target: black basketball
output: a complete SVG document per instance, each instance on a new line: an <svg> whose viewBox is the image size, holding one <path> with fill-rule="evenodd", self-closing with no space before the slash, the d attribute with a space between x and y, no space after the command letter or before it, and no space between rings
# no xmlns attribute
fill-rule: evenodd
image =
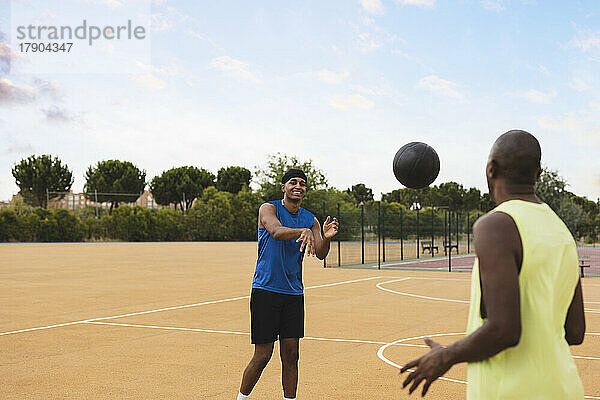
<svg viewBox="0 0 600 400"><path fill-rule="evenodd" d="M434 182L438 175L440 167L440 160L435 150L430 146L421 142L411 142L401 147L396 154L393 161L393 168L394 174L398 181L406 187L416 189L423 188Z"/></svg>

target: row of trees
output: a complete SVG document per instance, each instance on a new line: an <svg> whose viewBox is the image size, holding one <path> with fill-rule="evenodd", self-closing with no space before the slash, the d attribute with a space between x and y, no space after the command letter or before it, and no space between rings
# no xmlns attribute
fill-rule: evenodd
<svg viewBox="0 0 600 400"><path fill-rule="evenodd" d="M213 186L223 191L235 194L250 185L251 173L247 168L236 166L219 169L217 176L204 169L191 166L170 168L152 179L148 184L157 204L166 205L174 204L182 210L190 208L195 199L201 196L204 189ZM33 155L13 166L12 172L20 194L27 203L34 207L47 208L49 199L60 198L71 189L74 180L72 171L60 159L46 155L38 156ZM109 215L122 202L129 203L136 200L146 187L146 172L128 161L106 160L89 167L85 174L86 182L83 189L87 197L93 200L110 203Z"/></svg>
<svg viewBox="0 0 600 400"><path fill-rule="evenodd" d="M322 220L327 214L336 214L338 207L342 215L357 215L358 206L363 205L369 210L375 208L372 189L360 182L343 191L329 186L325 174L310 161L302 161L294 157L278 153L269 157L266 166L256 168L254 180L259 189L253 190L250 186L253 176L249 169L237 166L221 168L216 175L202 168L187 166L172 168L153 178L148 184L156 202L163 205L175 204L179 216L183 211L194 216L190 220L204 226L194 230L178 228L177 240L200 238L212 240L243 239L256 239L256 211L262 201L281 198L280 178L289 167L303 168L307 176L309 189L303 205ZM477 188L465 188L457 182L446 182L419 190L404 188L382 194L382 207L386 210L404 210L428 207L447 207L452 211L475 211L486 212L495 207L487 193L482 194ZM536 188L536 194L560 215L576 238L597 239L600 222L599 204L567 191L568 183L555 171L544 169ZM57 197L70 189L73 182L72 172L57 158L44 155L39 157L32 156L15 165L12 172L25 202L34 207L47 207L47 198ZM107 160L88 167L84 191L91 195L97 194L98 202L111 202L111 208L106 217L110 217L119 202L132 202L131 194L141 193L146 186L146 173L128 161ZM102 237L129 240L146 240L141 235L128 236L115 233L116 226L121 224L120 219L110 220L101 218L100 222L87 222L87 238ZM153 234L152 223L144 223L148 240L161 240L162 236ZM149 211L137 210L131 220L139 219ZM155 215L176 215L166 212ZM79 216L85 221L86 213Z"/></svg>
<svg viewBox="0 0 600 400"><path fill-rule="evenodd" d="M120 206L110 214L104 209L99 219L94 217L95 213L93 208L83 209L73 212L62 209L49 209L24 207L21 203L0 211L0 242L13 241L37 242L103 240L143 241L229 240L255 240L257 235L256 220L256 211L262 202L261 198L247 187L235 194L225 191L220 191L211 186L204 190L202 195L187 213L172 209L151 209L140 207Z"/></svg>

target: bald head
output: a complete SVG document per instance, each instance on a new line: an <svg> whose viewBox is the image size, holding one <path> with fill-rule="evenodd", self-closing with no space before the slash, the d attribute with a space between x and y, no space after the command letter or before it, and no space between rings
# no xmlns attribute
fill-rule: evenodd
<svg viewBox="0 0 600 400"><path fill-rule="evenodd" d="M492 147L490 154L490 161L494 163L497 167L499 176L514 184L535 184L541 169L540 163L541 159L541 149L538 140L528 132L520 130L512 130L503 134L497 139Z"/></svg>

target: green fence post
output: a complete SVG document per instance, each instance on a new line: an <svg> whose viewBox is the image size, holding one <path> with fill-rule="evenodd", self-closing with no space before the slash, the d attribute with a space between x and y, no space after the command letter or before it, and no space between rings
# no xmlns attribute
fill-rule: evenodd
<svg viewBox="0 0 600 400"><path fill-rule="evenodd" d="M459 227L460 215L458 211L456 213L456 231L457 249L457 255L460 254L459 248L460 244L459 231Z"/></svg>
<svg viewBox="0 0 600 400"><path fill-rule="evenodd" d="M467 253L470 254L470 214L471 213L467 212L467 225L466 229L467 233Z"/></svg>
<svg viewBox="0 0 600 400"><path fill-rule="evenodd" d="M338 236L338 267L341 266L341 247L340 236ZM340 223L341 223L340 212L340 203L338 203L337 206L337 218L339 222Z"/></svg>
<svg viewBox="0 0 600 400"><path fill-rule="evenodd" d="M323 218L327 219L326 218L326 208L325 201L323 201ZM325 268L327 267L326 262L326 258L327 258L326 256L323 260L323 267Z"/></svg>
<svg viewBox="0 0 600 400"><path fill-rule="evenodd" d="M419 259L419 247L420 243L419 239L420 233L420 223L419 216L420 208L417 208L417 216L416 239L416 258Z"/></svg>
<svg viewBox="0 0 600 400"><path fill-rule="evenodd" d="M385 208L383 208L381 213L382 223L382 257L384 264L386 260L385 243Z"/></svg>
<svg viewBox="0 0 600 400"><path fill-rule="evenodd" d="M401 250L400 248L401 256L401 260L403 260L403 210L401 207L400 212L400 244Z"/></svg>
<svg viewBox="0 0 600 400"><path fill-rule="evenodd" d="M433 250L434 244L434 208L432 204L431 209L431 217L432 215L431 222L431 236L432 240L431 243L431 247L430 252L431 250L432 259L434 256Z"/></svg>
<svg viewBox="0 0 600 400"><path fill-rule="evenodd" d="M380 246L381 232L381 203L379 200L378 204L378 208L377 233L378 255L378 269L381 269L381 250Z"/></svg>
<svg viewBox="0 0 600 400"><path fill-rule="evenodd" d="M364 246L365 242L364 229L364 204L361 204L361 256L362 264L365 264L365 250Z"/></svg>
<svg viewBox="0 0 600 400"><path fill-rule="evenodd" d="M447 217L448 211L446 210L444 210L444 244L443 242L444 250L444 254L447 255L447 248L446 246L448 242L447 241Z"/></svg>
<svg viewBox="0 0 600 400"><path fill-rule="evenodd" d="M451 239L452 232L451 228L452 218L452 213L448 211L448 245L451 245L452 237ZM449 247L448 250L448 271L451 272L451 247Z"/></svg>

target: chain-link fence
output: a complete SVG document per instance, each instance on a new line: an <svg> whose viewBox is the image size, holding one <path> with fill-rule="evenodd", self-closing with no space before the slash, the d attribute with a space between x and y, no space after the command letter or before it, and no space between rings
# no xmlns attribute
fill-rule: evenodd
<svg viewBox="0 0 600 400"><path fill-rule="evenodd" d="M337 217L340 224L340 230L331 244L330 252L324 262L326 267L348 266L365 264L381 266L405 261L468 254L473 251L471 231L473 223L484 213L477 211L468 212L452 210L446 207L427 207L412 210L384 203L378 202L368 206L363 205L351 208L338 206L336 210L328 210L323 207L321 220L328 215Z"/></svg>

